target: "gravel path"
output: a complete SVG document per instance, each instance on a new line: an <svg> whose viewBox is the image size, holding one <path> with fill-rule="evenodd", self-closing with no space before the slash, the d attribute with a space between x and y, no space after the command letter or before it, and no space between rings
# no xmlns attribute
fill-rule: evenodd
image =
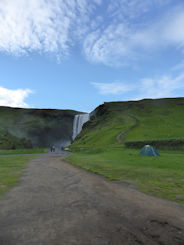
<svg viewBox="0 0 184 245"><path fill-rule="evenodd" d="M171 202L148 196L122 184L109 181L102 177L85 171L63 161L65 154L55 155L41 155L36 159L29 163L18 185L10 190L6 195L5 199L0 200L0 245L35 245L33 244L44 245L137 245L143 244L146 245L184 245L184 206Z"/></svg>

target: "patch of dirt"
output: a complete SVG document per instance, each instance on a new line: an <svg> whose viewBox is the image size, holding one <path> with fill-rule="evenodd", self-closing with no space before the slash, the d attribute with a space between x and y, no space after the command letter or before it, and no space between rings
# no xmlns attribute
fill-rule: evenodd
<svg viewBox="0 0 184 245"><path fill-rule="evenodd" d="M118 180L120 181L113 180L114 183L121 184L121 185L136 189L136 185L135 181L127 180Z"/></svg>
<svg viewBox="0 0 184 245"><path fill-rule="evenodd" d="M7 186L5 185L0 185L0 188L5 188Z"/></svg>
<svg viewBox="0 0 184 245"><path fill-rule="evenodd" d="M176 198L184 198L184 194L176 194Z"/></svg>
<svg viewBox="0 0 184 245"><path fill-rule="evenodd" d="M20 174L24 173L24 170L21 170L13 172L13 174Z"/></svg>
<svg viewBox="0 0 184 245"><path fill-rule="evenodd" d="M171 178L168 178L164 179L164 182L172 182L174 180Z"/></svg>
<svg viewBox="0 0 184 245"><path fill-rule="evenodd" d="M144 226L143 232L146 236L151 238L152 239L158 244L162 245L163 244L168 244L169 241L166 240L168 240L167 235L167 233L171 233L175 235L173 236L172 240L172 243L170 244L183 244L183 239L184 237L182 233L182 229L169 223L166 221L157 220L153 219L154 220L150 220L149 224L145 227Z"/></svg>

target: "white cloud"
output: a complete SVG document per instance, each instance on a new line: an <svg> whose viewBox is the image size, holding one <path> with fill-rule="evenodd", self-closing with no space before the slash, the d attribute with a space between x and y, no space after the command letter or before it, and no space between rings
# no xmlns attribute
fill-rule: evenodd
<svg viewBox="0 0 184 245"><path fill-rule="evenodd" d="M118 82L108 83L98 83L92 82L94 83L91 83L94 87L98 89L99 93L104 95L109 94L117 95L118 94L122 94L132 90L132 87L127 85L123 83Z"/></svg>
<svg viewBox="0 0 184 245"><path fill-rule="evenodd" d="M183 29L184 23L184 7L182 10L178 9L176 9L172 15L167 17L167 18L164 20L168 22L163 27L163 33L162 35L164 40L169 41L167 42L175 44L183 48L184 46L184 27Z"/></svg>
<svg viewBox="0 0 184 245"><path fill-rule="evenodd" d="M161 50L164 48L172 47L179 48L183 48L184 44L184 30L183 26L184 22L184 8L180 9L176 8L176 9L167 14L150 26L142 30L137 31L133 36L132 48L133 47L138 47L142 49L149 50L154 49Z"/></svg>
<svg viewBox="0 0 184 245"><path fill-rule="evenodd" d="M120 24L118 25L112 24L107 27L103 32L97 31L90 33L84 42L84 50L85 54L89 61L95 62L99 62L103 63L107 65L117 66L122 63L122 58L127 57L134 57L135 59L136 55L135 52L129 48L129 41L131 34L129 29L124 24Z"/></svg>
<svg viewBox="0 0 184 245"><path fill-rule="evenodd" d="M29 107L29 106L25 101L25 100L32 91L29 89L21 89L13 90L1 87L0 88L0 106L20 107L26 108L24 107Z"/></svg>
<svg viewBox="0 0 184 245"><path fill-rule="evenodd" d="M154 78L146 78L142 79L138 82L133 85L125 83L116 82L108 83L91 83L99 92L100 94L107 95L124 95L127 97L126 93L131 91L131 97L128 98L131 99L137 99L135 100L146 98L155 98L170 97L174 97L178 96L178 90L184 89L184 73L181 73L174 77L172 76L164 75L160 77Z"/></svg>
<svg viewBox="0 0 184 245"><path fill-rule="evenodd" d="M175 77L167 76L163 76L159 78L152 79L148 78L142 79L138 88L139 94L138 98L153 98L172 97L177 96L176 90L179 90L184 88L184 73L181 73Z"/></svg>
<svg viewBox="0 0 184 245"><path fill-rule="evenodd" d="M88 60L97 63L102 63L107 65L114 66L125 65L133 61L138 60L142 57L152 54L156 52L161 52L167 48L172 48L176 49L184 50L184 30L183 26L184 22L184 7L179 7L171 8L169 13L165 13L158 18L151 21L151 24L145 24L150 22L144 22L140 23L133 22L123 19L121 21L117 21L116 16L113 19L110 24L103 29L100 27L96 31L89 34L86 38L83 46L85 54ZM129 6L134 3L137 1L129 2L123 1L125 5L125 2ZM125 7L123 11L129 13L128 9ZM114 6L118 7L117 2L114 2ZM143 4L143 1L137 0L138 2ZM133 10L134 9L140 13L134 6ZM152 5L154 1L151 1ZM162 2L160 0L160 5Z"/></svg>
<svg viewBox="0 0 184 245"><path fill-rule="evenodd" d="M181 61L181 62L175 65L172 69L172 71L179 71L184 70L184 60Z"/></svg>
<svg viewBox="0 0 184 245"><path fill-rule="evenodd" d="M81 33L85 32L85 25L89 20L88 15L96 5L102 2L99 0L93 0L89 2L86 0L71 0L67 1L63 0L21 0L0 0L0 51L4 51L16 55L20 55L34 51L39 52L56 52L64 55L68 54L70 46L73 44L73 36L79 33L79 29L83 29Z"/></svg>
<svg viewBox="0 0 184 245"><path fill-rule="evenodd" d="M108 1L110 2L108 8L108 13L112 16L114 16L119 19L134 19L144 15L145 13L149 13L150 12L154 9L161 7L168 4L168 3L172 1L172 0L128 0L117 0L115 1L113 0Z"/></svg>
<svg viewBox="0 0 184 245"><path fill-rule="evenodd" d="M184 20L184 8L182 3L178 7L178 0L174 8L172 4L168 10L159 15L153 15L155 11L172 2L171 0L111 0L107 1L97 0L30 0L0 0L0 52L4 52L16 55L29 54L30 52L49 53L56 53L57 57L61 57L69 54L72 46L76 44L82 43L84 53L88 60L93 62L97 62L112 66L120 66L139 59L142 55L171 46L183 49L184 43L184 30L183 26ZM103 4L103 12L102 6L98 7Z"/></svg>

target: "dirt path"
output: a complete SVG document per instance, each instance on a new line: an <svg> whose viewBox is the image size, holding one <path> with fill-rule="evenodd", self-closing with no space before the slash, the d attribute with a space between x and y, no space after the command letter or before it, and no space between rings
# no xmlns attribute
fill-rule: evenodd
<svg viewBox="0 0 184 245"><path fill-rule="evenodd" d="M136 121L135 122L131 127L126 130L122 131L118 134L116 138L116 142L119 144L123 142L122 141L124 142L128 133L134 128L138 126L140 122L138 118L134 116L130 116L130 115L128 116L132 118Z"/></svg>
<svg viewBox="0 0 184 245"><path fill-rule="evenodd" d="M47 155L41 156L29 163L19 184L8 192L5 199L0 200L0 245L35 245L33 244L44 245L139 245L141 244L150 245L158 244L161 245L167 245L184 244L184 207L180 205L160 199L150 197L130 188L118 183L111 182L97 175L85 171L69 164L63 161L64 154L60 155Z"/></svg>

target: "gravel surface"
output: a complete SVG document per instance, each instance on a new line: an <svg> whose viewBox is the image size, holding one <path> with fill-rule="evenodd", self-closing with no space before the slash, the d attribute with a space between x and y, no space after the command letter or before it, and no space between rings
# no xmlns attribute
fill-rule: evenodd
<svg viewBox="0 0 184 245"><path fill-rule="evenodd" d="M127 186L121 182L111 182L100 176L87 172L64 161L65 153L59 154L42 155L28 164L18 185L13 188L8 192L3 200L0 200L0 245L33 245L31 244L45 245L138 245L142 244L147 245L184 245L184 206L168 201L148 196Z"/></svg>

